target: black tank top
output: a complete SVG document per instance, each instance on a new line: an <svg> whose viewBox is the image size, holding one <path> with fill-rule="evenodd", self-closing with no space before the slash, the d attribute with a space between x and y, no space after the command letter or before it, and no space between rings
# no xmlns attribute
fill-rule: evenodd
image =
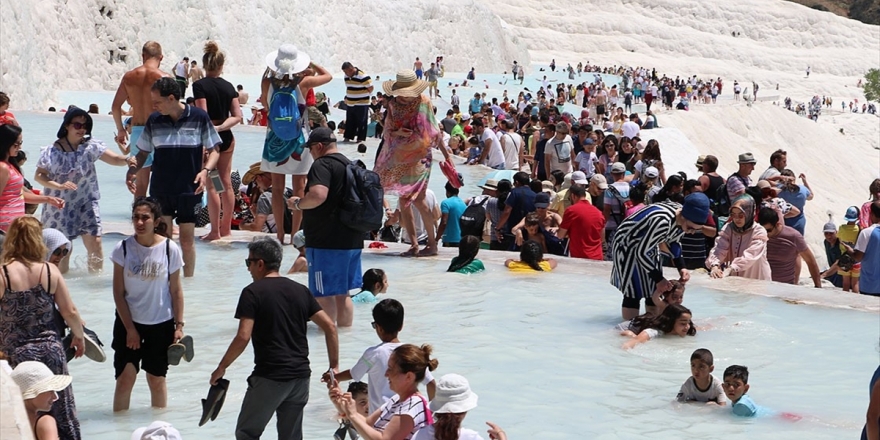
<svg viewBox="0 0 880 440"><path fill-rule="evenodd" d="M714 199L720 186L724 184L724 179L720 176L716 176L706 175L709 180L709 186L706 192L707 196L711 199Z"/></svg>

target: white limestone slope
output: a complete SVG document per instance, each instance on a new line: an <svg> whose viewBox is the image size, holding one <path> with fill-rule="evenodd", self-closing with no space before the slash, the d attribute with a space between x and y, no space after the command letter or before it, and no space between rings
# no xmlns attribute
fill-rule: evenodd
<svg viewBox="0 0 880 440"><path fill-rule="evenodd" d="M315 61L337 71L343 61L349 60L369 72L392 72L402 67L410 67L416 56L429 63L428 57L444 55L448 69L462 71L473 66L482 71L501 71L512 58L529 63L524 46L504 29L501 22L482 3L471 0L400 0L376 2L337 0L328 2L260 0L152 0L44 0L34 1L0 0L4 18L0 31L0 88L11 95L14 109L41 109L50 102L56 90L115 89L123 72L140 63L140 49L145 41L156 40L163 45L166 57L161 67L168 72L185 55L200 62L204 40L215 39L228 54L227 73L260 75L265 67L264 56L284 42L294 43L312 55Z"/></svg>

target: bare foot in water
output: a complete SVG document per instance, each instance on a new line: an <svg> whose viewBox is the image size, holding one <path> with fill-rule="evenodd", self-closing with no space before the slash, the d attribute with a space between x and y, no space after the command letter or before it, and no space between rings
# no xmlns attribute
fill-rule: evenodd
<svg viewBox="0 0 880 440"><path fill-rule="evenodd" d="M418 246L417 246L409 248L406 252L404 252L400 253L399 256L406 257L414 257L418 256L419 252Z"/></svg>
<svg viewBox="0 0 880 440"><path fill-rule="evenodd" d="M426 246L425 248L418 252L418 256L420 257L429 256L433 256L438 255L438 249L436 245L434 246Z"/></svg>
<svg viewBox="0 0 880 440"><path fill-rule="evenodd" d="M207 234L200 237L201 240L206 241L211 241L220 239L221 237L219 233L212 231Z"/></svg>

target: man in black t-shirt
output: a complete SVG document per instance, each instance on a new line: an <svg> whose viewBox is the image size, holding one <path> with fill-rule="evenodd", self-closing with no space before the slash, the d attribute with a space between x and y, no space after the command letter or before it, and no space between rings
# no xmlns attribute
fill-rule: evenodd
<svg viewBox="0 0 880 440"><path fill-rule="evenodd" d="M279 274L283 253L281 244L273 238L262 237L248 244L248 257L245 262L254 282L244 288L240 296L235 316L239 321L238 330L216 370L211 374L210 383L214 386L225 374L227 369L244 351L249 341L253 342L255 368L247 381L248 385L236 427L235 438L240 439L259 439L272 416L277 413L279 439L302 439L303 410L309 396L310 366L308 356L307 322L311 320L324 331L330 369L338 371L338 341L336 328L329 316L324 312L306 287Z"/></svg>
<svg viewBox="0 0 880 440"><path fill-rule="evenodd" d="M341 327L351 326L353 321L353 305L348 291L362 287L361 252L363 248L364 234L350 228L341 222L337 210L341 204L346 191L347 165L351 162L337 150L335 137L329 128L320 127L312 131L307 142L307 147L315 160L309 172L307 186L304 198L292 197L288 199L288 206L293 210L303 210L303 229L306 239L306 256L309 263L309 287L318 302L336 324Z"/></svg>

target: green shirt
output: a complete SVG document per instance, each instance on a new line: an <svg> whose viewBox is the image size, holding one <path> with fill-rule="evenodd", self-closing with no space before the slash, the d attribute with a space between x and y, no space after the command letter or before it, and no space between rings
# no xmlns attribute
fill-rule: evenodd
<svg viewBox="0 0 880 440"><path fill-rule="evenodd" d="M476 259L470 263L466 266L454 272L457 273L468 274L480 272L486 270L483 264L480 260Z"/></svg>

